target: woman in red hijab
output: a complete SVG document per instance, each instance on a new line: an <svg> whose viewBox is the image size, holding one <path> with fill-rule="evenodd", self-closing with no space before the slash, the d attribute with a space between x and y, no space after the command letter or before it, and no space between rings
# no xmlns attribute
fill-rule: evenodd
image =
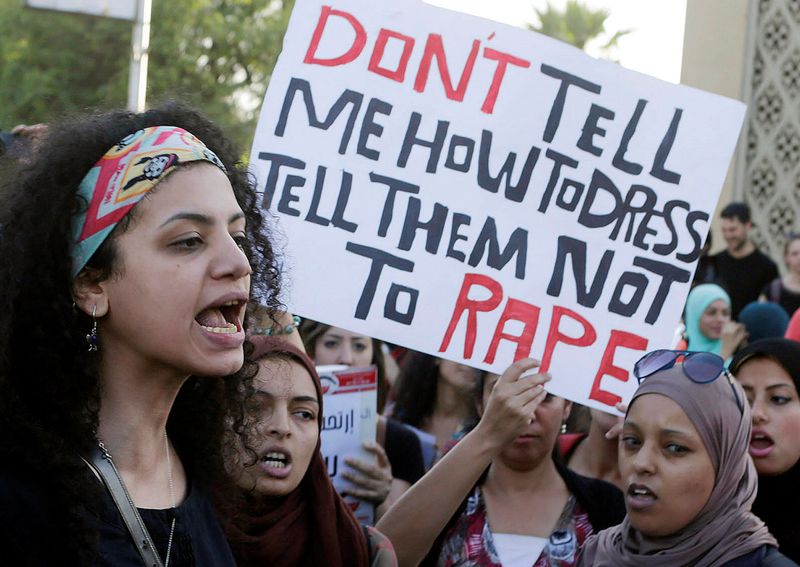
<svg viewBox="0 0 800 567"><path fill-rule="evenodd" d="M248 410L250 422L239 429L232 423L232 430L240 429L247 433L240 436L239 451L228 460L228 469L241 491L234 511L228 516L226 531L238 565L262 567L268 565L299 567L325 565L329 567L387 567L396 565L394 552L388 539L375 530L362 528L335 490L329 478L320 449L320 433L322 422L322 395L319 378L311 360L296 347L280 339L264 336L255 336L250 339L256 347L250 358L259 362L259 371L254 381L255 394Z"/></svg>

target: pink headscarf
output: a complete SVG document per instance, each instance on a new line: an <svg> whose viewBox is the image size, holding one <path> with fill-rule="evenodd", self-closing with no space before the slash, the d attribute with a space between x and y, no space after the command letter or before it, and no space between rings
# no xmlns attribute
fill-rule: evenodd
<svg viewBox="0 0 800 567"><path fill-rule="evenodd" d="M618 526L603 531L586 541L579 566L584 567L717 567L767 544L778 547L776 541L761 520L750 512L757 490L757 473L747 453L751 429L751 414L741 387L735 383L736 393L743 402L744 412L740 411L727 378L723 375L711 383L697 384L685 376L681 364L648 377L639 388L629 406L629 411L637 399L646 394L661 394L676 402L684 411L698 431L716 471L714 487L708 501L695 519L678 532L662 538L650 538L633 527L627 518Z"/></svg>
<svg viewBox="0 0 800 567"><path fill-rule="evenodd" d="M792 316L790 320L784 336L785 338L800 342L800 310L799 308Z"/></svg>

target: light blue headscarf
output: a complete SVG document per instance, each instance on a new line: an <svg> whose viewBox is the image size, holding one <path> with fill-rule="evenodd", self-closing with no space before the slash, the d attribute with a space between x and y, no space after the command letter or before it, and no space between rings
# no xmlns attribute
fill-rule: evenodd
<svg viewBox="0 0 800 567"><path fill-rule="evenodd" d="M692 289L688 296L685 311L685 320L688 349L693 351L710 352L720 355L722 344L721 339L710 339L700 331L700 319L704 311L715 301L723 300L730 309L731 303L730 297L724 289L715 284L702 284Z"/></svg>

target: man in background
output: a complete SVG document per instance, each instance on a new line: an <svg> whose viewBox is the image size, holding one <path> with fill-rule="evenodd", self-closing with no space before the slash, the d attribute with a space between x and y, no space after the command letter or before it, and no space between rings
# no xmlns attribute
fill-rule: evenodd
<svg viewBox="0 0 800 567"><path fill-rule="evenodd" d="M721 223L722 233L727 245L726 250L714 255L718 283L726 289L730 296L732 304L732 318L736 320L742 308L750 302L757 300L763 287L778 276L777 266L769 257L757 249L749 237L749 233L753 226L749 206L742 202L732 202L721 211Z"/></svg>

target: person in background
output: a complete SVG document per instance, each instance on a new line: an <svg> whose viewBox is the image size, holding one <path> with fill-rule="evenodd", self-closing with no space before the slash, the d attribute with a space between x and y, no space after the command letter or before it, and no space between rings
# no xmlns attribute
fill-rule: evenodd
<svg viewBox="0 0 800 567"><path fill-rule="evenodd" d="M628 406L620 438L620 471L623 479L627 514L622 524L601 532L587 541L578 565L584 567L756 567L776 566L797 567L795 563L778 552L776 541L762 521L751 512L758 481L755 469L747 454L751 431L750 414L742 389L724 369L724 360L710 353L662 350L648 353L633 368L640 385ZM675 363L681 355L684 362Z"/></svg>
<svg viewBox="0 0 800 567"><path fill-rule="evenodd" d="M39 124L29 125L21 124L16 126L7 132L0 132L0 157L4 156L14 159L27 159L30 154L45 136L48 128L46 124Z"/></svg>
<svg viewBox="0 0 800 567"><path fill-rule="evenodd" d="M480 372L468 366L419 352L410 352L405 357L396 386L396 399L392 414L395 418L412 427L418 432L423 448L426 468L430 468L436 458L442 454L454 436L465 424L474 423L475 419L474 391Z"/></svg>
<svg viewBox="0 0 800 567"><path fill-rule="evenodd" d="M621 420L618 416L592 408L590 412L591 418L589 428L587 433L562 434L559 438L559 452L564 464L573 471L585 477L601 479L622 488L622 482L619 471L618 460L618 442L616 436L606 436Z"/></svg>
<svg viewBox="0 0 800 567"><path fill-rule="evenodd" d="M740 313L739 322L744 325L747 333L748 341L753 342L766 338L783 337L789 324L789 317L781 306L774 303L757 301L751 303L744 307Z"/></svg>
<svg viewBox="0 0 800 567"><path fill-rule="evenodd" d="M324 566L329 567L392 567L396 564L390 541L372 528L362 528L332 485L320 449L323 398L319 378L312 362L300 349L286 341L286 337L253 336L251 340L255 348L250 357L260 367L253 383L255 393L245 423L228 431L236 448L229 456L225 466L240 490L222 508L223 523L239 567L278 565L288 567Z"/></svg>
<svg viewBox="0 0 800 567"><path fill-rule="evenodd" d="M753 430L749 440L749 451L759 475L758 494L753 505L753 512L763 520L777 539L781 552L800 563L800 489L800 353L800 343L782 338L773 338L752 343L737 354L731 364L731 370L742 385L750 404Z"/></svg>
<svg viewBox="0 0 800 567"><path fill-rule="evenodd" d="M721 211L722 233L727 245L726 249L713 256L717 271L717 281L728 293L731 299L731 317L736 320L742 308L750 302L757 300L764 286L779 276L776 264L766 255L757 249L749 237L749 233L753 226L749 206L741 202L732 202Z"/></svg>
<svg viewBox="0 0 800 567"><path fill-rule="evenodd" d="M547 374L521 375L539 365L534 359L524 359L514 363L500 376L483 372L475 392L479 421L377 524L394 543L401 566L438 566L477 565L493 567L565 567L574 565L583 542L591 533L619 523L624 515L622 493L615 487L605 482L580 476L556 463L554 450L560 428L570 410L570 402L545 392L544 385L550 378Z"/></svg>
<svg viewBox="0 0 800 567"><path fill-rule="evenodd" d="M376 455L376 465L356 459L349 458L347 463L355 472L346 471L342 474L354 485L347 492L352 496L372 502L376 507L376 521L413 484L425 473L420 443L416 435L397 420L381 416L387 396L388 385L385 375L384 358L381 341L340 328L305 319L299 327L306 351L318 366L337 364L354 367L376 366L378 373L378 405L377 444L366 444L365 448Z"/></svg>
<svg viewBox="0 0 800 567"><path fill-rule="evenodd" d="M800 308L800 233L789 232L784 249L784 259L787 270L786 276L775 278L762 289L760 298L765 301L769 301L780 305L790 317Z"/></svg>
<svg viewBox="0 0 800 567"><path fill-rule="evenodd" d="M686 328L687 350L716 353L727 360L747 337L744 325L731 320L730 309L730 299L727 293L721 287L714 284L702 284L691 290L687 298L684 317Z"/></svg>
<svg viewBox="0 0 800 567"><path fill-rule="evenodd" d="M784 336L785 338L800 342L800 308L791 317Z"/></svg>

